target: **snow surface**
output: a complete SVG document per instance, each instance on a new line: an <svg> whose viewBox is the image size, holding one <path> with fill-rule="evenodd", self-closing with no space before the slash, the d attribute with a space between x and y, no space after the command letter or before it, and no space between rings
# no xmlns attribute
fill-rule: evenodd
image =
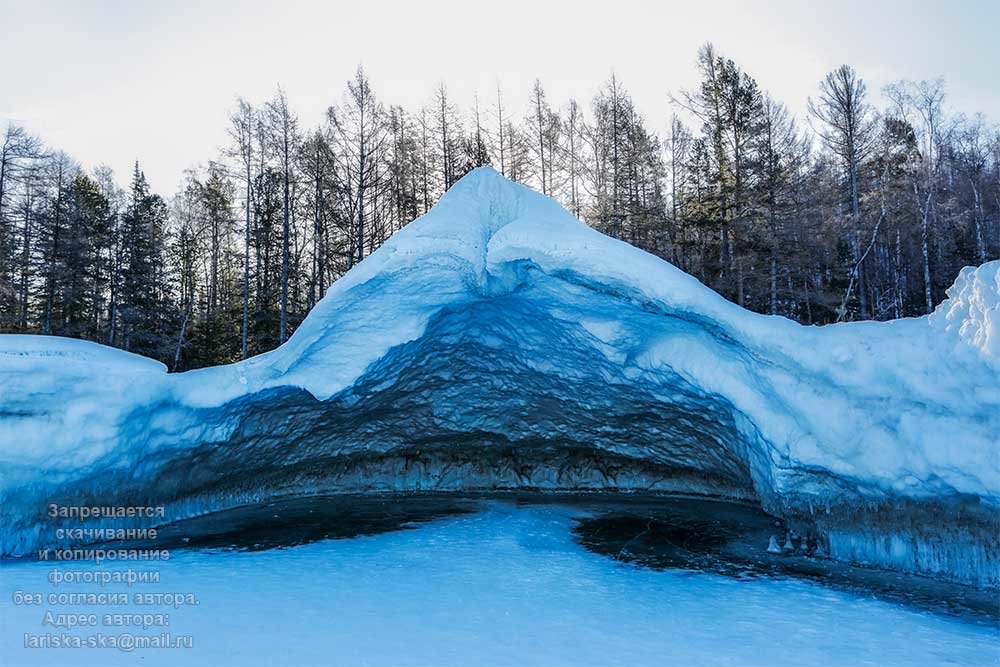
<svg viewBox="0 0 1000 667"><path fill-rule="evenodd" d="M53 631L40 625L41 609L6 605L0 630L0 664L27 667L65 665L210 665L214 667L257 665L528 666L666 665L914 667L997 665L1000 658L1000 636L997 629L827 588L801 580L764 578L747 580L683 570L654 571L623 564L583 550L570 536L572 509L551 506L520 509L497 503L476 514L441 520L411 530L260 552L176 552L171 560L157 564L163 584L125 587L107 586L105 592L189 592L198 595L200 605L177 608L115 607L117 613L170 613L170 633L193 635L194 648L121 653L111 649L23 649L23 634ZM0 595L9 602L13 591L94 592L94 585L50 585L45 576L60 563L6 564L0 578ZM107 609L65 606L57 612L105 613ZM135 634L157 635L161 630L131 629ZM70 634L87 635L91 630L76 628Z"/></svg>
<svg viewBox="0 0 1000 667"><path fill-rule="evenodd" d="M170 375L159 364L88 343L48 337L0 335L0 501L27 501L28 495L69 491L85 479L173 459L205 443L226 443L240 425L239 402L275 388L300 388L323 402L361 390L358 383L397 351L436 335L449 341L473 341L492 355L516 357L516 362L575 393L572 383L600 374L609 387L636 386L666 405L680 397L732 415L733 437L717 437L723 454L748 468L754 493L772 510L891 499L969 498L996 513L1000 497L1000 261L962 270L946 301L930 317L812 327L745 311L664 261L597 232L578 221L553 200L507 180L488 167L468 173L428 214L403 229L335 284L284 346L242 363ZM484 430L488 404L442 405L439 400L429 409L455 429ZM615 445L614 452L639 460L680 460L669 450L676 431L656 447ZM0 534L0 553L30 549L33 529L19 526ZM565 423L527 425L533 438L572 437L571 415ZM439 325L463 314L482 313L460 327ZM346 442L335 453L351 453L379 446ZM364 391L378 391L403 369L385 373L385 383L369 382ZM699 457L684 450L685 464L697 468ZM702 442L692 426L689 450ZM460 380L440 375L438 385Z"/></svg>

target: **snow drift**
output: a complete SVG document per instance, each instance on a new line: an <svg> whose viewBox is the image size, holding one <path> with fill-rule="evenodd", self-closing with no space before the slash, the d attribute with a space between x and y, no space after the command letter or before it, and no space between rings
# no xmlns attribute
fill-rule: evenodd
<svg viewBox="0 0 1000 667"><path fill-rule="evenodd" d="M554 201L482 167L462 178L435 207L334 284L291 339L277 350L238 364L171 375L158 363L98 345L49 337L0 335L0 499L8 514L0 535L0 553L16 556L55 542L46 504L165 504L176 518L284 493L429 489L647 490L707 494L757 501L837 558L982 584L1000 582L1000 261L963 271L941 306L929 318L810 327L742 310L668 263L582 225Z"/></svg>

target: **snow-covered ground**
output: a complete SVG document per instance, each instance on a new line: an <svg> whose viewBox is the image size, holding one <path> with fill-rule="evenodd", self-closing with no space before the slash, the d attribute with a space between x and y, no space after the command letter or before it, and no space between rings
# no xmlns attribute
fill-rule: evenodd
<svg viewBox="0 0 1000 667"><path fill-rule="evenodd" d="M283 347L245 362L171 376L153 362L91 344L31 336L0 336L0 499L14 518L0 530L0 553L26 553L44 543L51 530L41 513L49 498L115 504L124 500L171 504L172 516L206 511L284 491L505 487L687 490L759 500L768 511L807 522L822 534L833 556L987 584L1000 582L1000 542L996 539L1000 475L1000 261L965 270L933 316L807 328L783 318L757 315L728 302L670 264L599 233L577 221L554 201L484 168L469 173L434 207L337 282Z"/></svg>
<svg viewBox="0 0 1000 667"><path fill-rule="evenodd" d="M439 520L410 530L259 552L176 552L172 560L159 564L161 585L109 586L106 591L195 593L198 606L118 610L170 613L169 633L193 635L193 647L121 653L113 649L23 649L24 633L59 632L41 625L43 609L10 605L13 591L94 591L95 585L63 585L54 589L45 577L56 563L7 563L0 572L0 595L3 599L0 664L23 666L205 665L213 667L259 665L524 666L657 665L934 667L940 665L979 667L1000 664L1000 633L997 629L830 589L795 579L765 578L747 580L680 570L654 571L620 563L584 550L570 536L572 509L552 506L516 507L492 502L482 512ZM106 612L107 608L64 607L56 611ZM136 634L159 635L159 629L131 629ZM70 633L84 636L93 630L76 628Z"/></svg>

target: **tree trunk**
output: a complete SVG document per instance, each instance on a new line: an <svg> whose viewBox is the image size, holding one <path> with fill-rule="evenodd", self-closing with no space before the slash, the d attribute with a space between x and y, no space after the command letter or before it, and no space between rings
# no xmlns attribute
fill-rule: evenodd
<svg viewBox="0 0 1000 667"><path fill-rule="evenodd" d="M922 212L922 221L921 244L924 284L924 290L926 313L931 313L933 309L931 276L929 260L929 218L932 193L928 193Z"/></svg>
<svg viewBox="0 0 1000 667"><path fill-rule="evenodd" d="M29 293L29 267L31 238L30 233L30 226L32 202L30 182L26 185L24 219L21 276L20 285L20 309L19 328L23 331L27 330Z"/></svg>
<svg viewBox="0 0 1000 667"><path fill-rule="evenodd" d="M976 254L978 263L981 264L985 262L987 256L984 237L982 228L983 216L982 203L980 193L975 183L975 179L970 178L970 183L974 197L974 201L972 214L976 241Z"/></svg>
<svg viewBox="0 0 1000 667"><path fill-rule="evenodd" d="M252 202L250 156L246 155L246 191L244 248L243 285L243 304L241 335L241 359L248 359L249 295L249 270L251 235L251 210Z"/></svg>
<svg viewBox="0 0 1000 667"><path fill-rule="evenodd" d="M57 195L53 224L53 238L51 248L51 253L48 264L47 289L47 298L43 334L51 334L52 314L54 303L55 281L55 266L59 242L59 233L63 187L62 179L63 175L63 167L60 162L58 174Z"/></svg>
<svg viewBox="0 0 1000 667"><path fill-rule="evenodd" d="M777 300L776 289L777 269L776 248L772 241L771 247L769 276L770 284L770 300L769 315L777 315Z"/></svg>
<svg viewBox="0 0 1000 667"><path fill-rule="evenodd" d="M179 364L180 357L184 341L186 327L190 316L191 308L190 301L188 307L185 312L180 329L178 339L176 346L171 370L176 371Z"/></svg>
<svg viewBox="0 0 1000 667"><path fill-rule="evenodd" d="M290 209L289 182L289 136L288 119L285 117L283 135L283 182L284 208L282 238L281 292L279 340L279 344L284 343L287 338L288 282L289 275Z"/></svg>
<svg viewBox="0 0 1000 667"><path fill-rule="evenodd" d="M860 314L860 319L868 319L869 313L867 298L867 286L864 263L864 259L861 254L861 242L862 237L858 182L857 177L857 163L851 156L849 171L851 194L852 215L854 227L854 241L853 246L856 271L857 277Z"/></svg>

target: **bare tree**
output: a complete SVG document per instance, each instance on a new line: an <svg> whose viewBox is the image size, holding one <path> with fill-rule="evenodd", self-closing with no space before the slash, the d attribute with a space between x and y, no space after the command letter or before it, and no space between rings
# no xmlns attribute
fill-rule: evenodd
<svg viewBox="0 0 1000 667"><path fill-rule="evenodd" d="M539 79L536 79L532 87L531 98L531 110L526 120L526 124L533 135L532 151L537 168L536 173L541 192L548 195L551 191L552 167L552 154L549 149L550 137L552 130L552 112L547 101L545 92Z"/></svg>
<svg viewBox="0 0 1000 667"><path fill-rule="evenodd" d="M957 133L956 141L961 167L969 184L972 197L970 215L972 222L977 263L984 263L988 258L987 220L983 194L988 186L987 182L989 163L996 139L990 136L990 131L982 114L977 114L972 118L965 122Z"/></svg>
<svg viewBox="0 0 1000 667"><path fill-rule="evenodd" d="M861 220L859 175L860 165L870 152L875 136L874 112L866 99L866 86L850 66L844 65L827 75L820 84L820 96L815 100L809 98L808 107L811 116L818 121L814 128L825 145L841 160L846 173L853 225L852 248L855 263L851 273L857 276L861 319L867 318L869 313L866 284L861 245Z"/></svg>
<svg viewBox="0 0 1000 667"><path fill-rule="evenodd" d="M924 303L927 314L933 310L933 288L930 257L930 246L932 239L936 205L938 175L941 164L939 145L942 139L944 116L943 105L945 93L943 80L938 79L931 81L909 82L902 81L886 86L886 94L894 104L896 113L916 130L920 148L920 169L915 172L912 184L914 210L921 223L921 253L924 288Z"/></svg>
<svg viewBox="0 0 1000 667"><path fill-rule="evenodd" d="M567 197L571 213L579 219L581 215L580 168L582 143L581 138L582 132L585 125L582 113L576 100L570 99L566 111L566 127L563 136L562 152L564 159L568 182L568 188Z"/></svg>
<svg viewBox="0 0 1000 667"><path fill-rule="evenodd" d="M230 136L234 143L229 154L237 159L244 182L244 236L243 259L243 287L241 337L241 359L246 359L248 354L249 309L250 293L250 274L251 220L253 205L253 190L254 144L255 128L258 122L258 114L249 102L240 97L237 104L237 108L230 116Z"/></svg>
<svg viewBox="0 0 1000 667"><path fill-rule="evenodd" d="M391 137L384 108L375 96L363 67L359 66L354 76L348 83L342 102L328 110L328 116L333 132L338 175L347 204L348 217L352 223L353 250L351 264L359 262L365 258L366 236L380 213L376 207L381 191L387 184L384 174L386 146Z"/></svg>
<svg viewBox="0 0 1000 667"><path fill-rule="evenodd" d="M496 108L497 130L497 152L500 162L501 174L507 177L507 168L505 138L505 111L500 84L498 82L496 90L497 96Z"/></svg>
<svg viewBox="0 0 1000 667"><path fill-rule="evenodd" d="M808 139L800 134L794 119L784 106L766 95L762 101L762 124L753 146L754 158L758 172L759 201L756 207L766 217L765 228L769 252L768 265L768 313L774 315L778 314L778 281L779 247L788 228L785 223L797 210L796 197L805 175L809 151Z"/></svg>
<svg viewBox="0 0 1000 667"><path fill-rule="evenodd" d="M686 254L687 248L686 227L681 218L682 205L686 196L686 187L690 176L686 165L690 162L693 137L677 115L672 114L670 124L670 133L664 143L666 152L669 199L669 217L670 223L669 232L671 239L671 261L681 268L686 270L687 258Z"/></svg>
<svg viewBox="0 0 1000 667"><path fill-rule="evenodd" d="M439 190L442 195L463 175L463 167L465 166L463 146L463 131L460 116L443 81L441 81L435 90L432 102L433 131L435 135L434 158L439 168Z"/></svg>
<svg viewBox="0 0 1000 667"><path fill-rule="evenodd" d="M280 87L275 97L268 103L266 108L271 144L278 154L281 169L283 188L283 212L280 314L279 342L283 343L288 337L288 295L290 264L290 244L292 208L291 199L291 187L293 163L292 157L296 152L299 141L297 117L290 111L285 93Z"/></svg>

